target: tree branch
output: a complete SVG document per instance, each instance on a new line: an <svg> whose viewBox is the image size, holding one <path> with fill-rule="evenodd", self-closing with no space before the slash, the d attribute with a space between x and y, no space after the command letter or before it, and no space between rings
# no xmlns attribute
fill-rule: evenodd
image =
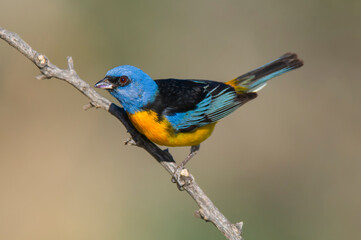
<svg viewBox="0 0 361 240"><path fill-rule="evenodd" d="M136 145L146 150L151 155L172 175L176 169L176 165L170 153L162 150L137 131L130 121L124 109L119 107L100 95L87 83L78 76L74 68L74 64L72 58L68 56L68 69L61 69L51 63L46 56L37 52L28 44L20 38L17 34L0 27L0 38L5 41L20 52L37 66L42 74L36 77L42 79L56 78L65 81L73 86L89 99L90 103L83 108L86 109L93 107L98 108L102 108L110 113L122 122L132 137ZM243 222L233 224L220 212L195 181L193 176L189 173L187 169L181 171L181 179L185 184L183 188L196 202L200 208L196 213L196 216L203 219L208 222L212 222L225 236L229 240L242 240L241 236Z"/></svg>

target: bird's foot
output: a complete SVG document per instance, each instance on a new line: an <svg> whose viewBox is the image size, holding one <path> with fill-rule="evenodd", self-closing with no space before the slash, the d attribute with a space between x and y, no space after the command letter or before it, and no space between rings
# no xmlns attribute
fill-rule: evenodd
<svg viewBox="0 0 361 240"><path fill-rule="evenodd" d="M173 183L177 183L177 186L180 191L183 191L185 186L189 185L193 180L193 176L191 175L190 174L188 170L182 166L178 166L175 170L173 174L171 182L172 181Z"/></svg>
<svg viewBox="0 0 361 240"><path fill-rule="evenodd" d="M133 138L131 137L128 138L124 141L124 145L136 146L137 145Z"/></svg>
<svg viewBox="0 0 361 240"><path fill-rule="evenodd" d="M189 154L176 169L173 174L172 178L172 182L175 183L177 183L179 191L180 190L184 190L184 186L188 185L193 181L193 177L189 174L188 170L184 168L185 164L193 157L198 153L200 146L201 145L196 145L191 147L191 150Z"/></svg>

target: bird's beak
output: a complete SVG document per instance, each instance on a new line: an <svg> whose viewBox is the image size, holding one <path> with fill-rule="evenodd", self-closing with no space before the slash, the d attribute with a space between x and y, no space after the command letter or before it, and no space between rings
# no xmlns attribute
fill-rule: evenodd
<svg viewBox="0 0 361 240"><path fill-rule="evenodd" d="M106 76L105 78L96 83L95 86L96 88L107 89L113 89L114 86L113 85L107 78Z"/></svg>

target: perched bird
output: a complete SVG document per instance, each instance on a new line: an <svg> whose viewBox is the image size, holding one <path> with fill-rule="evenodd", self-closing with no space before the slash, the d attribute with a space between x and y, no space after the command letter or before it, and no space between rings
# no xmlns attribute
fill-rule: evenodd
<svg viewBox="0 0 361 240"><path fill-rule="evenodd" d="M154 80L140 69L129 65L118 66L108 71L105 78L96 83L95 87L108 90L122 105L136 129L150 140L157 144L167 146L191 146L191 152L179 167L182 168L197 152L201 143L210 136L217 122L234 111L243 104L257 97L257 91L264 87L267 81L272 78L302 66L303 62L297 58L296 54L288 53L275 60L254 70L225 83L207 80L179 79L164 79Z"/></svg>

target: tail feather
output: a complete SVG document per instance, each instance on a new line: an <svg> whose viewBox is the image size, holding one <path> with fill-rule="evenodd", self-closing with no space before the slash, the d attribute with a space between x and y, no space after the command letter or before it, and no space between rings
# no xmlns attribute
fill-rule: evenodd
<svg viewBox="0 0 361 240"><path fill-rule="evenodd" d="M258 91L266 85L266 82L272 78L297 68L303 66L303 61L298 59L296 54L292 53L286 53L279 58L256 69L238 77L225 83L232 86L236 89L236 91L240 93L245 92L254 92Z"/></svg>

